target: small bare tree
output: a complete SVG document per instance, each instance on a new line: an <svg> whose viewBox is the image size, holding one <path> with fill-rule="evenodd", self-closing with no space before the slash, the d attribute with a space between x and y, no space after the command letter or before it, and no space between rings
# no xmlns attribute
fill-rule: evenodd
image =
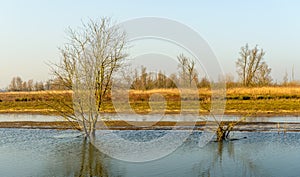
<svg viewBox="0 0 300 177"><path fill-rule="evenodd" d="M205 110L209 112L213 119L214 124L215 124L214 128L216 128L215 134L216 136L216 141L221 142L225 140L236 140L234 139L230 139L229 134L230 136L230 132L234 130L235 126L236 126L242 122L243 122L247 119L246 118L250 116L250 114L247 115L243 117L239 118L239 120L231 121L225 121L221 120L214 115L211 111L208 106L206 106L203 104L201 104L201 107ZM207 120L207 118L200 117L202 118L200 119Z"/></svg>
<svg viewBox="0 0 300 177"><path fill-rule="evenodd" d="M270 76L271 69L268 66L263 60L265 53L263 49L259 49L257 45L252 49L249 49L249 47L247 43L245 46L241 48L240 54L240 58L236 61L237 72L240 78L243 85L243 86L260 85L266 85L271 84L272 80Z"/></svg>
<svg viewBox="0 0 300 177"><path fill-rule="evenodd" d="M86 137L90 138L94 138L95 135L96 125L102 109L104 100L111 88L113 75L122 64L127 55L125 52L126 44L126 36L124 31L112 24L110 18L103 18L98 21L91 20L87 23L83 23L83 26L77 30L69 29L68 33L69 41L60 49L62 58L60 64L55 65L53 72L55 76L61 80L65 87L72 89L73 93L74 115L67 117L76 120L78 120Z"/></svg>

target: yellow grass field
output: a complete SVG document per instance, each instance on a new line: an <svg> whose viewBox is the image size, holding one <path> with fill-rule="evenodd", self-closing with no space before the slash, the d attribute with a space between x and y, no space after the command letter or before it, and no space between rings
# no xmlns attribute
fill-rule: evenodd
<svg viewBox="0 0 300 177"><path fill-rule="evenodd" d="M261 87L257 88L231 88L227 90L227 95L255 95L253 96L262 95L274 95L278 96L287 95L300 95L300 87Z"/></svg>
<svg viewBox="0 0 300 177"><path fill-rule="evenodd" d="M225 114L243 114L252 113L256 115L268 115L272 116L281 115L300 115L300 87L256 87L254 88L231 88L226 90L226 107ZM64 102L68 106L72 107L72 91L40 91L38 92L4 92L0 93L0 113L31 113L54 114L56 113L55 106L51 107L51 105ZM148 113L150 110L149 99L154 94L163 96L167 106L165 112L168 113L180 113L181 103L183 101L187 102L192 99L194 104L196 100L200 103L191 105L190 109L198 109L200 113L205 111L200 109L202 104L209 108L212 90L206 88L198 89L198 96L197 94L197 90L189 90L187 89L179 91L178 89L157 89L144 91L138 90L131 90L129 93L129 101L131 106L136 112L143 113ZM102 108L103 112L111 113L115 112L114 106L108 96ZM157 100L157 105L162 104L158 103L162 100ZM154 99L154 104L156 104Z"/></svg>

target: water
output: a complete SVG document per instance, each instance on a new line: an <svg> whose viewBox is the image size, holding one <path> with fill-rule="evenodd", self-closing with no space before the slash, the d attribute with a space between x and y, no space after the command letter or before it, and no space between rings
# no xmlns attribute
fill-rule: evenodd
<svg viewBox="0 0 300 177"><path fill-rule="evenodd" d="M197 131L193 133L176 151L163 158L152 161L140 163L136 163L121 161L110 157L102 153L92 145L85 143L79 132L72 130L66 130L62 131L56 130L22 129L0 129L0 176L66 176L165 176L262 176L299 176L300 146L300 133L292 133L254 132L234 132L232 137L236 138L247 137L247 139L221 143L215 142L211 142L201 148L198 145L199 137L201 137L201 132ZM164 136L169 130L151 131L115 131L119 136L134 141L149 141L155 138Z"/></svg>

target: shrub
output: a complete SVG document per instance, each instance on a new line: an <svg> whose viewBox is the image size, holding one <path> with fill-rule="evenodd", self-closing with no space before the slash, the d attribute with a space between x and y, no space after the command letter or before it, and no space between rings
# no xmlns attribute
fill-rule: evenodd
<svg viewBox="0 0 300 177"><path fill-rule="evenodd" d="M258 96L257 99L260 100L264 99L264 96Z"/></svg>
<svg viewBox="0 0 300 177"><path fill-rule="evenodd" d="M250 100L252 98L249 96L243 96L243 98L242 96L243 100Z"/></svg>
<svg viewBox="0 0 300 177"><path fill-rule="evenodd" d="M21 102L19 101L26 102L31 100L27 98L26 98L16 98L15 101L17 102Z"/></svg>

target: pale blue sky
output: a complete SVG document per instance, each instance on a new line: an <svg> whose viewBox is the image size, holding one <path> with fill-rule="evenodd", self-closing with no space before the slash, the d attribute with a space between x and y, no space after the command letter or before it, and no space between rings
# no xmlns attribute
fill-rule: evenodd
<svg viewBox="0 0 300 177"><path fill-rule="evenodd" d="M45 64L49 61L59 62L58 48L65 42L65 29L70 26L75 27L81 24L81 20L106 16L112 17L117 23L134 18L150 16L169 18L185 24L197 31L210 45L221 63L225 73L233 73L236 77L235 65L240 47L247 43L251 46L258 44L267 51L265 59L272 69L272 75L275 80L281 81L286 69L291 77L291 70L294 64L296 79L300 79L300 34L300 2L296 0L253 0L249 1L233 0L219 1L215 0L199 1L152 0L147 1L135 0L104 1L88 0L29 0L23 1L12 0L0 2L0 73L0 88L6 87L13 76L20 76L25 80L31 79L38 80L48 80L49 76L49 67Z"/></svg>

